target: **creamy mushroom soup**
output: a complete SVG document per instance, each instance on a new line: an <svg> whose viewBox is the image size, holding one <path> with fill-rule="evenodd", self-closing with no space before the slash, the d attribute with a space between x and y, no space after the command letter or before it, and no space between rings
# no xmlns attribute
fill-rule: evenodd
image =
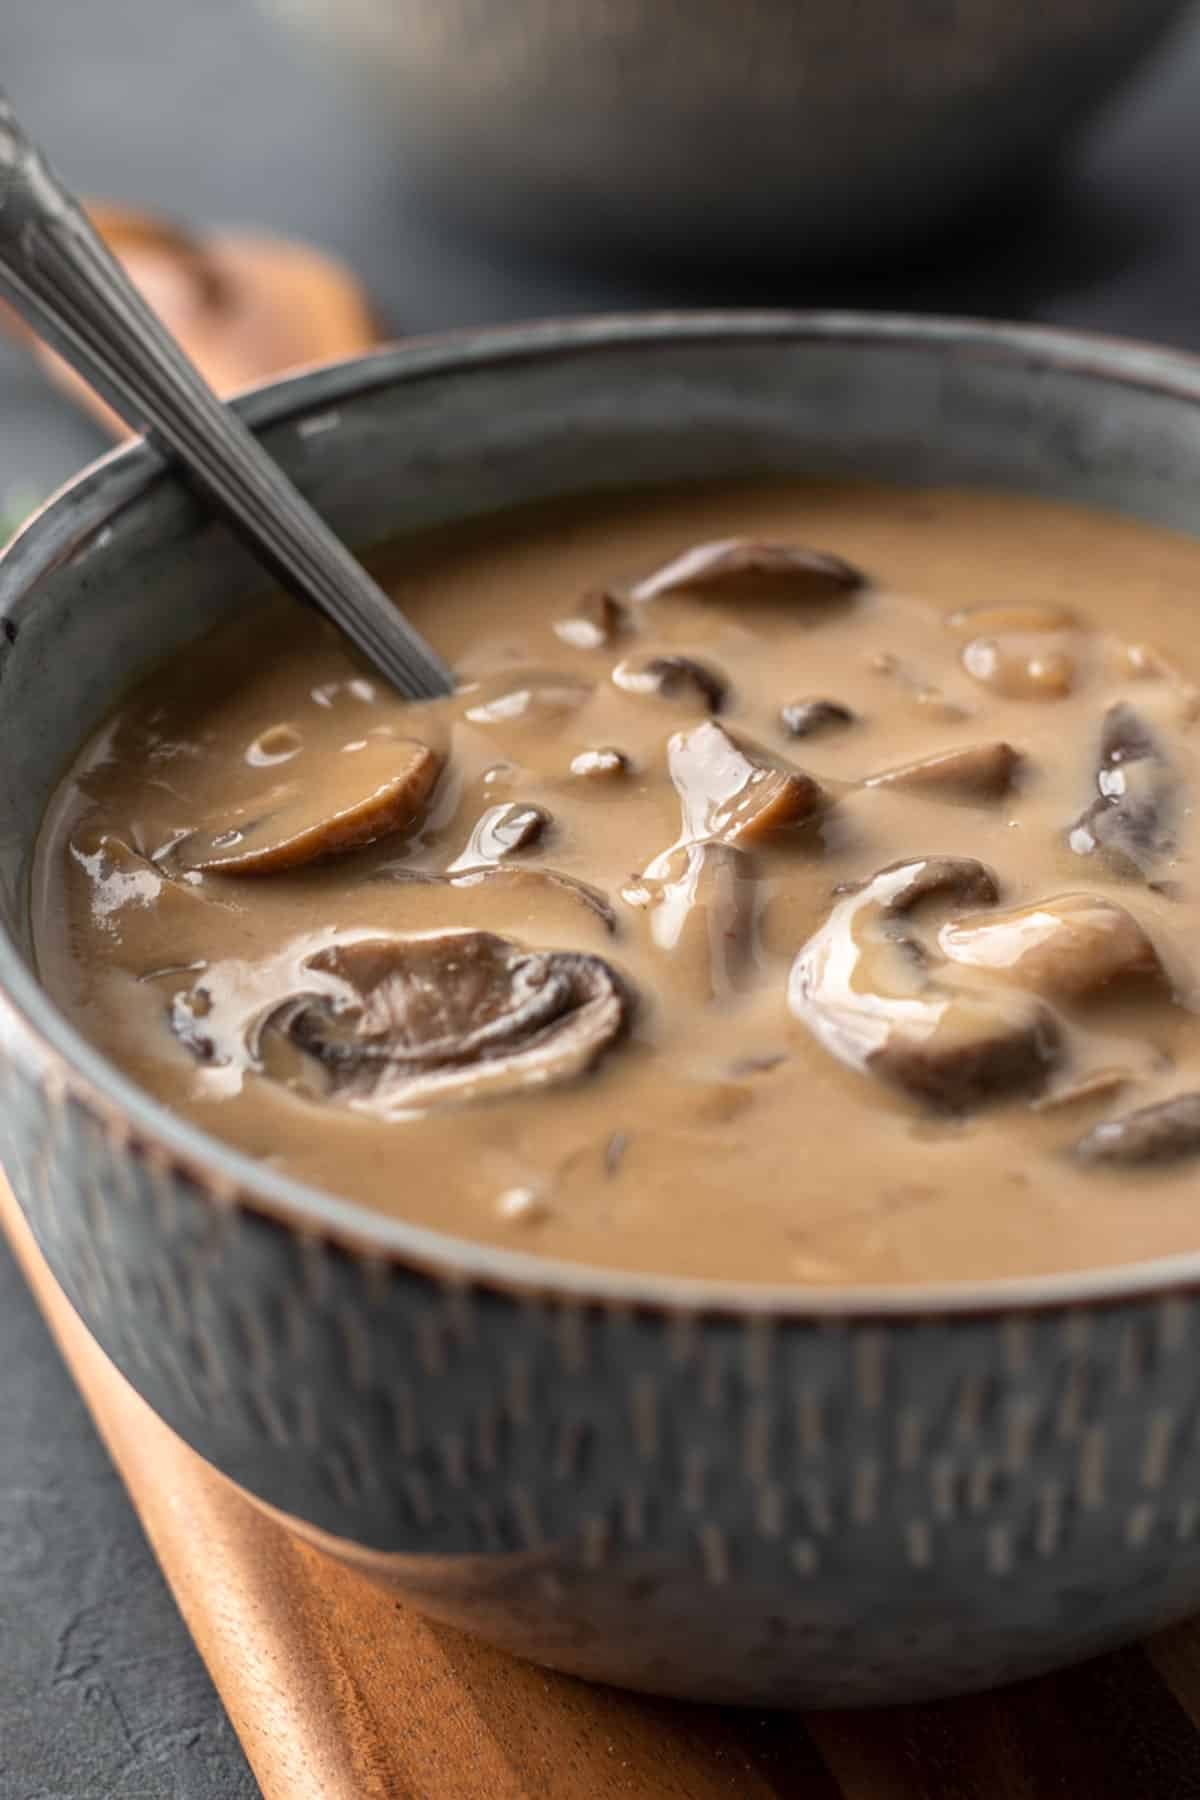
<svg viewBox="0 0 1200 1800"><path fill-rule="evenodd" d="M1138 524L1017 497L844 485L759 484L562 504L401 543L379 565L399 600L460 675L448 701L406 706L362 670L328 627L284 598L267 603L145 680L87 745L62 785L42 836L36 879L37 948L45 984L89 1037L171 1108L276 1168L422 1225L525 1250L647 1271L818 1284L916 1282L1056 1271L1200 1248L1200 905L1193 798L1200 775L1200 544Z"/></svg>

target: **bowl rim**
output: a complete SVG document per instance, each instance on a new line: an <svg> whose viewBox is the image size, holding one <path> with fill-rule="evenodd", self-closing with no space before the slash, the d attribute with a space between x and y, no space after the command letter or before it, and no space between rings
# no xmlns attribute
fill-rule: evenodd
<svg viewBox="0 0 1200 1800"><path fill-rule="evenodd" d="M438 1281L522 1298L676 1313L843 1323L953 1315L985 1316L1169 1298L1200 1286L1200 1251L1076 1272L924 1284L821 1286L634 1272L506 1249L406 1221L263 1166L248 1154L175 1116L87 1041L48 995L0 920L0 1014L37 1050L41 1082L57 1099L71 1092L131 1154L135 1145L177 1170L221 1204L233 1203L305 1237L333 1242L355 1255L408 1268ZM950 316L857 312L723 309L604 314L431 334L335 362L306 367L246 389L233 403L252 429L263 430L426 376L590 353L694 343L718 350L747 342L902 347L1093 377L1114 386L1200 403L1200 356L1104 334ZM141 437L105 453L53 493L0 552L0 621L38 581L128 505L171 476L158 453Z"/></svg>

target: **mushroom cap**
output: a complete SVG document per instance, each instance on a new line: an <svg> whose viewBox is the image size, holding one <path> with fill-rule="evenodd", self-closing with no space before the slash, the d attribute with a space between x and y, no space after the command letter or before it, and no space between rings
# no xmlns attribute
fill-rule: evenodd
<svg viewBox="0 0 1200 1800"><path fill-rule="evenodd" d="M998 741L937 752L868 777L866 787L897 787L939 799L977 804L1002 797L1010 790L1020 761L1019 753L1007 742Z"/></svg>
<svg viewBox="0 0 1200 1800"><path fill-rule="evenodd" d="M668 768L681 801L684 841L711 840L735 844L760 842L782 828L799 824L823 809L827 801L823 790L811 776L710 720L674 735L668 743Z"/></svg>
<svg viewBox="0 0 1200 1800"><path fill-rule="evenodd" d="M995 880L983 865L970 858L935 857L890 866L838 900L825 923L809 939L794 959L788 985L788 1006L825 1048L847 1065L890 1081L927 1105L944 1111L963 1112L1012 1091L1039 1087L1058 1054L1059 1034L1055 1018L1039 1000L1017 988L969 989L946 979L945 968L933 967L923 946L908 933L905 922L916 908L936 898L991 904L996 898Z"/></svg>
<svg viewBox="0 0 1200 1800"><path fill-rule="evenodd" d="M328 757L315 759L304 779L278 783L253 803L234 810L215 827L190 833L172 851L172 860L184 869L229 875L268 875L361 847L414 826L422 816L441 769L441 757L424 743L379 732Z"/></svg>
<svg viewBox="0 0 1200 1800"><path fill-rule="evenodd" d="M945 922L938 935L938 948L952 962L984 972L1051 998L1078 1000L1095 997L1117 980L1162 974L1159 958L1144 929L1128 911L1100 894L1069 893L995 913Z"/></svg>
<svg viewBox="0 0 1200 1800"><path fill-rule="evenodd" d="M612 670L611 679L616 686L627 692L668 701L714 714L722 710L728 696L728 685L724 677L709 665L690 657L673 654L648 655L623 658Z"/></svg>
<svg viewBox="0 0 1200 1800"><path fill-rule="evenodd" d="M260 1021L253 1048L260 1064L270 1065L272 1039L281 1040L317 1064L325 1098L386 1113L508 1095L572 1079L587 1070L627 1027L631 1003L628 988L602 958L573 952L533 952L483 930L422 937L365 939L328 948L309 957L306 968L322 980L319 990L293 995Z"/></svg>
<svg viewBox="0 0 1200 1800"><path fill-rule="evenodd" d="M629 589L628 598L638 604L679 592L731 600L763 599L806 602L826 601L850 595L866 585L865 575L841 558L805 547L737 537L696 545L678 555Z"/></svg>

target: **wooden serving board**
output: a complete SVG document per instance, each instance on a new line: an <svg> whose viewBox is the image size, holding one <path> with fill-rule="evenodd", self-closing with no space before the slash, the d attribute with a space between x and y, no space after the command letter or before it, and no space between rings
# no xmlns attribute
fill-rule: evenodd
<svg viewBox="0 0 1200 1800"><path fill-rule="evenodd" d="M51 1277L7 1189L0 1180L0 1219L111 1454L268 1800L589 1800L609 1795L670 1800L767 1800L1180 1800L1200 1795L1200 1621L1056 1677L961 1701L864 1713L767 1714L714 1709L627 1695L521 1664L444 1627L430 1624L270 1521L155 1417L97 1347Z"/></svg>

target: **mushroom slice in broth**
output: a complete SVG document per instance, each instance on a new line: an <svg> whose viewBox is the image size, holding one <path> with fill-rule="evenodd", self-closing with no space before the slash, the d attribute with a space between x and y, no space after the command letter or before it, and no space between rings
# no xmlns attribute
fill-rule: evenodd
<svg viewBox="0 0 1200 1800"><path fill-rule="evenodd" d="M273 1039L281 1039L316 1065L316 1089L330 1101L384 1114L511 1095L574 1079L588 1070L627 1028L631 1003L628 988L603 959L576 952L532 952L485 931L471 931L410 938L374 938L333 946L308 958L307 969L326 980L322 991L293 995L263 1018L257 1030L257 1061L270 1068Z"/></svg>
<svg viewBox="0 0 1200 1800"><path fill-rule="evenodd" d="M1067 833L1069 846L1079 856L1097 856L1113 873L1150 879L1175 848L1174 825L1178 784L1161 738L1144 716L1129 703L1121 702L1109 708L1102 721L1095 778L1099 793Z"/></svg>
<svg viewBox="0 0 1200 1800"><path fill-rule="evenodd" d="M674 594L690 594L717 599L807 602L835 600L851 595L866 585L866 577L856 568L834 555L802 546L743 538L731 538L692 546L628 589L630 600L641 603Z"/></svg>
<svg viewBox="0 0 1200 1800"><path fill-rule="evenodd" d="M809 775L710 720L691 729L673 735L668 746L668 769L680 799L683 817L683 841L709 840L742 845L764 841L781 830L803 824L829 803L820 785Z"/></svg>
<svg viewBox="0 0 1200 1800"><path fill-rule="evenodd" d="M412 831L420 822L442 767L440 755L425 744L379 732L311 762L302 775L269 788L259 800L236 807L215 827L190 832L170 851L170 863L186 870L234 876L270 875L362 847L397 833Z"/></svg>
<svg viewBox="0 0 1200 1800"><path fill-rule="evenodd" d="M1012 787L1020 761L1019 753L1006 742L998 741L937 752L868 777L865 786L873 788L895 787L939 799L970 804L980 804L1003 797Z"/></svg>
<svg viewBox="0 0 1200 1800"><path fill-rule="evenodd" d="M1186 1093L1136 1110L1114 1119L1102 1121L1083 1136L1074 1147L1074 1155L1084 1162L1121 1167L1131 1167L1171 1163L1200 1154L1200 1093Z"/></svg>
<svg viewBox="0 0 1200 1800"><path fill-rule="evenodd" d="M1045 998L1080 1001L1100 996L1116 982L1164 975L1157 953L1141 924L1124 908L1098 894L1069 893L1031 904L945 923L938 934L938 949L952 962L1041 993Z"/></svg>
<svg viewBox="0 0 1200 1800"><path fill-rule="evenodd" d="M1059 1054L1059 1030L1053 1014L1037 998L1017 989L969 990L955 983L913 935L906 921L916 908L934 902L993 905L998 894L993 876L981 863L969 858L929 857L884 868L860 888L838 900L827 920L799 951L789 977L788 998L791 1011L834 1056L851 1067L877 1075L937 1111L965 1112L1010 1093L1039 1089Z"/></svg>

